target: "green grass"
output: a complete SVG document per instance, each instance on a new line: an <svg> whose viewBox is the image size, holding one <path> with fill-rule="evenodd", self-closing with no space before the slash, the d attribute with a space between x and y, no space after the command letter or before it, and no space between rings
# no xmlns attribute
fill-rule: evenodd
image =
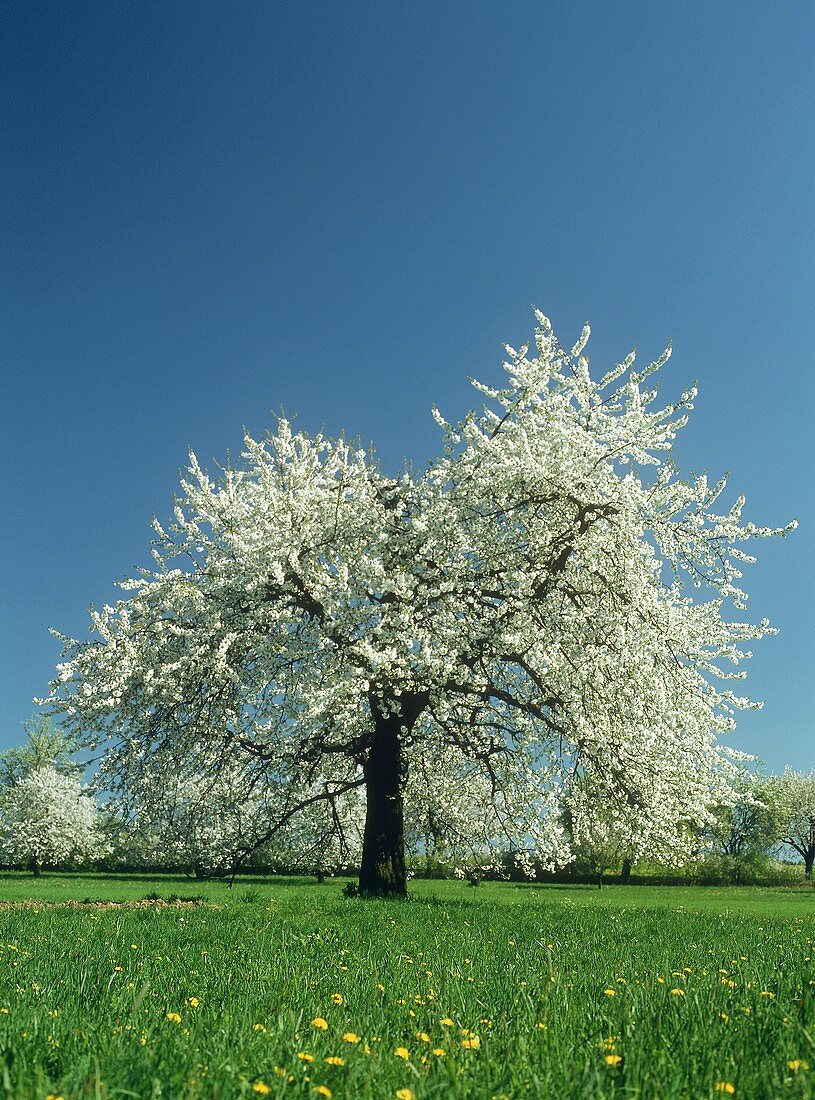
<svg viewBox="0 0 815 1100"><path fill-rule="evenodd" d="M147 1098L317 1097L320 1086L340 1096L384 1100L407 1088L417 1097L566 1097L717 1098L726 1082L743 1099L815 1096L815 893L806 890L544 887L413 882L410 902L344 900L337 880L321 886L292 880L239 880L234 888L175 877L151 878L2 875L0 900L138 899L152 893L204 897L207 903L185 908L9 908L0 910L0 1098L142 1097Z"/></svg>

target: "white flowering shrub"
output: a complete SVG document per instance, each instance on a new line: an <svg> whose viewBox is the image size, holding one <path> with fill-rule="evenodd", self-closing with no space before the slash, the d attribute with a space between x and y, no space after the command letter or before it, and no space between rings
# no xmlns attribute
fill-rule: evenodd
<svg viewBox="0 0 815 1100"><path fill-rule="evenodd" d="M67 862L92 860L100 855L103 847L99 829L97 809L92 797L76 776L59 770L54 765L47 764L35 767L4 792L0 806L0 850L3 862L12 866L28 868L38 874L42 867L62 864Z"/></svg>
<svg viewBox="0 0 815 1100"><path fill-rule="evenodd" d="M588 327L570 352L559 346L548 320L538 312L534 351L508 348L504 387L477 386L485 406L456 425L435 414L444 434L443 455L422 474L388 478L369 455L344 441L296 433L285 419L262 441L247 436L241 462L213 479L192 455L171 524L155 523L154 568L123 584L124 598L93 613L91 640L63 639L64 653L48 700L78 737L103 751L101 768L107 784L124 790L152 757L209 751L221 762L262 769L283 796L270 827L285 828L296 812L364 786L366 805L360 885L371 894L405 892L404 797L413 762L436 749L467 775L479 773L492 808L517 848L558 860L564 848L557 824L562 788L577 767L589 768L632 807L631 823L673 850L685 844L683 821L706 818L708 804L724 799L732 766L716 738L733 730L736 712L754 704L734 690L749 643L771 632L769 624L743 621L745 542L775 533L743 519L744 497L722 507L725 481L680 477L669 454L693 404L694 390L659 408L653 377L669 355L638 371L633 354L595 380L585 353Z"/></svg>

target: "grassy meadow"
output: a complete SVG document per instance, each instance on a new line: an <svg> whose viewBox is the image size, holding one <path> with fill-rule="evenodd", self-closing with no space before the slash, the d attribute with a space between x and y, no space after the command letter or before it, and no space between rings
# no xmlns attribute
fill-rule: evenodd
<svg viewBox="0 0 815 1100"><path fill-rule="evenodd" d="M815 893L805 889L513 886L414 881L409 902L344 899L337 879L320 886L304 880L238 881L233 888L179 877L0 876L0 1097L35 1098L351 1097L404 1100L437 1097L527 1097L758 1098L815 1096ZM150 894L196 898L195 903L162 905L140 901Z"/></svg>

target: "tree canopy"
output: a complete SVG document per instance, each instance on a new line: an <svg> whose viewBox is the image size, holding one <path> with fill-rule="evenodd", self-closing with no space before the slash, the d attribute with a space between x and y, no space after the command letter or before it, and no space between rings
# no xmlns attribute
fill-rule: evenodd
<svg viewBox="0 0 815 1100"><path fill-rule="evenodd" d="M405 892L403 798L411 769L437 777L439 790L459 781L484 803L496 831L515 846L556 860L565 854L557 800L576 772L590 768L593 786L653 848L682 846L689 821L705 822L710 802L726 800L732 765L717 736L733 729L736 712L755 705L734 690L748 643L772 631L769 624L730 620L726 608L745 609L741 580L746 540L781 533L743 520L744 497L720 509L726 480L682 479L670 458L671 445L693 407L695 388L660 408L651 379L670 354L637 371L634 353L595 381L585 354L588 326L570 352L560 346L546 317L538 311L534 350L507 348L506 384L500 389L476 383L484 408L453 424L434 412L444 436L442 455L419 475L386 476L372 456L344 440L297 433L284 418L263 440L246 436L241 460L212 477L192 455L170 523L154 522L154 568L122 583L124 598L91 613L92 637L83 641L63 637L64 653L48 701L83 743L103 748L102 774L109 787L127 792L149 768L181 770L202 754L260 776L280 793L265 831L269 840L301 811L364 786L366 801L361 888L376 895Z"/></svg>

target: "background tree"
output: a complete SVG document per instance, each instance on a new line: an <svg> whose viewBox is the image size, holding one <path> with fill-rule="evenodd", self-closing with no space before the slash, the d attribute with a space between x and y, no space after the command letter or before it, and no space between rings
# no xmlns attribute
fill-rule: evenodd
<svg viewBox="0 0 815 1100"><path fill-rule="evenodd" d="M73 759L77 746L70 736L54 725L49 714L38 713L23 722L27 742L21 746L15 746L0 753L0 786L10 787L37 768L52 766L58 771L73 773L80 768Z"/></svg>
<svg viewBox="0 0 815 1100"><path fill-rule="evenodd" d="M619 792L608 792L600 780L584 772L576 775L564 796L562 806L562 817L575 869L580 872L592 875L601 887L604 874L611 869L627 863L630 867L641 853L634 830L635 826L625 804L620 804Z"/></svg>
<svg viewBox="0 0 815 1100"><path fill-rule="evenodd" d="M767 784L767 791L777 810L778 831L777 836L779 843L789 846L801 856L804 862L806 879L811 879L815 862L815 770L800 773L787 767L782 775L770 777Z"/></svg>
<svg viewBox="0 0 815 1100"><path fill-rule="evenodd" d="M775 783L759 772L745 772L734 784L734 798L728 803L713 808L713 819L706 835L714 850L727 857L743 859L765 855L777 842L780 828L778 799Z"/></svg>
<svg viewBox="0 0 815 1100"><path fill-rule="evenodd" d="M207 748L218 759L254 760L286 794L267 840L299 810L363 786L367 803L359 886L371 894L405 893L404 798L411 760L429 743L455 749L488 778L494 797L524 807L517 847L534 846L550 859L558 849L557 805L561 786L577 765L593 768L636 807L639 820L662 825L705 814L727 771L715 735L733 729L735 711L751 704L730 688L746 642L768 633L769 625L728 621L724 605L745 606L739 583L745 540L773 532L742 521L743 497L722 513L716 508L726 483L681 479L666 456L693 403L694 389L659 410L649 379L669 355L636 372L633 353L595 382L584 354L588 327L570 353L559 347L548 320L539 312L535 356L509 348L504 389L475 384L485 400L483 411L454 426L435 414L445 434L444 455L421 476L387 477L366 453L340 441L294 433L284 419L264 441L246 437L242 462L213 480L192 456L170 526L154 523L156 568L122 585L129 596L92 614L92 640L64 639L63 659L48 701L87 744L104 747L103 767L109 783L125 787L146 757Z"/></svg>
<svg viewBox="0 0 815 1100"><path fill-rule="evenodd" d="M0 849L4 861L13 866L28 867L36 875L40 874L43 866L52 866L75 860L84 861L95 858L101 851L101 837L98 826L97 808L91 795L81 784L77 776L59 770L51 763L36 766L4 792L0 806Z"/></svg>

